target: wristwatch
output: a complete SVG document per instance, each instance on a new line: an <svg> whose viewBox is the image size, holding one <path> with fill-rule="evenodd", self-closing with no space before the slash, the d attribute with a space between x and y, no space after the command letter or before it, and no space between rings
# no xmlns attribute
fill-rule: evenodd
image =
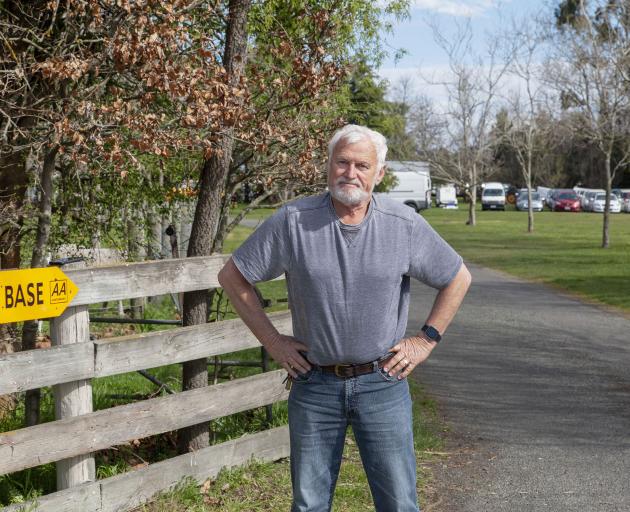
<svg viewBox="0 0 630 512"><path fill-rule="evenodd" d="M431 340L437 343L441 341L442 337L440 333L435 327L425 324L421 329L424 334Z"/></svg>

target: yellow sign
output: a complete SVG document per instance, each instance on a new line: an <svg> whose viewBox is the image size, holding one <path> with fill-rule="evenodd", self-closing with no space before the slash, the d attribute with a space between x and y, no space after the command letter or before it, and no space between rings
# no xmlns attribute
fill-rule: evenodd
<svg viewBox="0 0 630 512"><path fill-rule="evenodd" d="M63 273L59 267L0 271L0 324L36 319L56 317L62 314L78 291L76 285Z"/></svg>

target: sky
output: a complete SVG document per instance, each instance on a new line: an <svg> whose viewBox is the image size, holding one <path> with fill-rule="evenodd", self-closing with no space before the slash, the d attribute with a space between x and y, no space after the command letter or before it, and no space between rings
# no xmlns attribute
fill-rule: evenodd
<svg viewBox="0 0 630 512"><path fill-rule="evenodd" d="M512 19L530 17L544 9L550 14L555 0L411 0L411 15L409 19L395 24L392 34L383 35L383 39L390 55L382 64L378 74L393 84L402 76L412 77L416 91L438 100L439 93L436 86L428 86L424 77L434 77L448 69L448 59L443 50L434 42L432 29L426 23L430 21L440 27L440 33L446 36L453 33L457 25L470 21L474 37L473 47L478 51L483 50L486 33L495 33L510 26ZM393 57L395 49L404 48L408 53L396 63Z"/></svg>

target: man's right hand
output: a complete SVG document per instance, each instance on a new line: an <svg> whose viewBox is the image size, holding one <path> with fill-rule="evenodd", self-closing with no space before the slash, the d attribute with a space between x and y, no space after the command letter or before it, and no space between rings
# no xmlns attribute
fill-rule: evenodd
<svg viewBox="0 0 630 512"><path fill-rule="evenodd" d="M276 362L286 369L290 376L294 378L300 373L305 373L311 369L311 365L308 362L300 353L300 351L307 352L309 348L291 336L283 335L279 333L264 342L264 346L267 351Z"/></svg>

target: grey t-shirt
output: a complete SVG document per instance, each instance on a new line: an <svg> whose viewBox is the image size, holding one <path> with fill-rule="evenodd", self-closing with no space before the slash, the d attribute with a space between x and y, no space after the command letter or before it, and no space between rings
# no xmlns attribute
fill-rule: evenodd
<svg viewBox="0 0 630 512"><path fill-rule="evenodd" d="M404 336L408 318L410 276L438 290L446 287L458 272L463 259L412 209L378 194L373 195L367 214L360 224L351 227L351 236L336 214L329 193L299 199L285 205L259 227L232 255L233 261L248 282L253 284L286 274L294 337L309 347L308 360L319 365L361 363L377 359L384 354Z"/></svg>

